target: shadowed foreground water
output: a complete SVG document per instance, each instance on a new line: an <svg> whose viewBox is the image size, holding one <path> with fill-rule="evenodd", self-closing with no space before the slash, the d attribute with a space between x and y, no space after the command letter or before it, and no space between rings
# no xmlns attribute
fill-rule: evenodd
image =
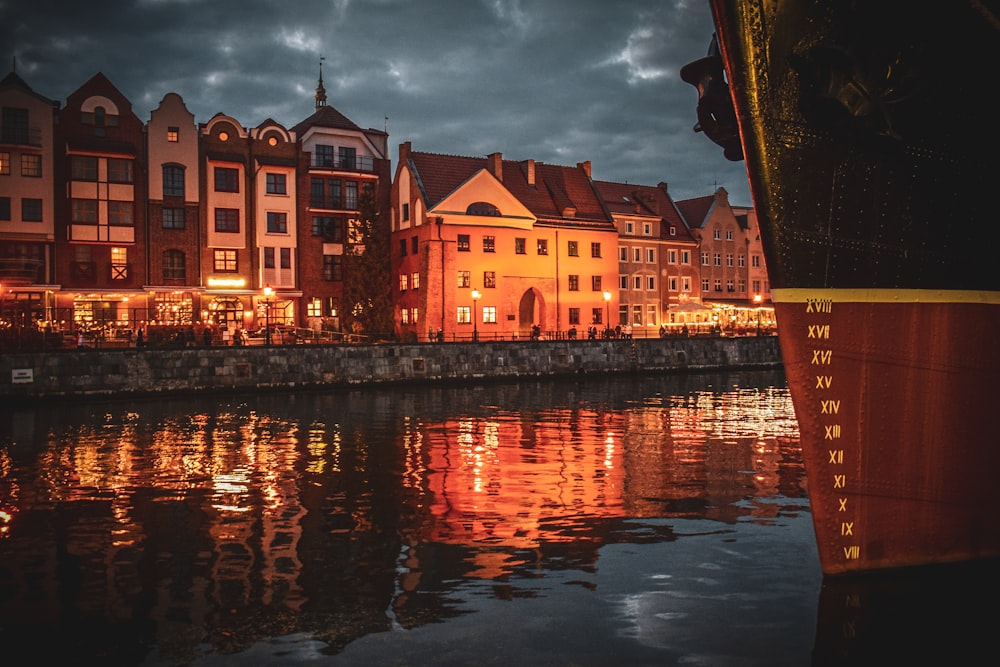
<svg viewBox="0 0 1000 667"><path fill-rule="evenodd" d="M127 665L764 665L852 664L860 648L884 649L885 625L871 619L870 589L822 583L806 495L795 420L783 375L775 371L450 387L433 386L330 393L269 394L55 405L0 413L0 630L5 664L89 663Z"/></svg>

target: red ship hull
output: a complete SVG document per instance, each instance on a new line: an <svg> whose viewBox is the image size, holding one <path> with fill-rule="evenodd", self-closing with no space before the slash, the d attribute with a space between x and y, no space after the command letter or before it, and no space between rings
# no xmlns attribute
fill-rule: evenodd
<svg viewBox="0 0 1000 667"><path fill-rule="evenodd" d="M1000 557L1000 517L996 505L996 474L1000 467L997 401L992 389L1000 372L1000 304L996 294L882 290L777 290L774 295L783 358L799 426L819 555L824 573L832 574Z"/></svg>
<svg viewBox="0 0 1000 667"><path fill-rule="evenodd" d="M996 382L1000 376L1000 273L995 265L1000 236L993 199L1000 134L984 124L999 77L994 64L1000 61L1000 2L989 0L968 3L939 1L918 10L904 0L802 2L766 0L711 0L717 36L708 56L682 68L681 78L699 88L698 125L733 160L745 159L759 224L786 371L799 424L821 566L826 575L1000 558L1000 519L996 499L1000 452Z"/></svg>

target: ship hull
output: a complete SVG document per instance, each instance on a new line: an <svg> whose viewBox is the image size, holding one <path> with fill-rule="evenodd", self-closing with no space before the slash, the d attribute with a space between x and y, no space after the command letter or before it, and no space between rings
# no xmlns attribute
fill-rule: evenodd
<svg viewBox="0 0 1000 667"><path fill-rule="evenodd" d="M712 9L760 227L785 366L799 425L820 559L824 574L839 574L1000 557L1000 526L995 499L1000 458L996 381L1000 373L1000 275L995 259L1000 237L991 191L997 180L998 132L981 132L986 91L996 87L995 67L984 76L979 64L1000 62L999 21L989 2L941 3L915 11L912 4L892 1L803 3L778 0L712 0Z"/></svg>

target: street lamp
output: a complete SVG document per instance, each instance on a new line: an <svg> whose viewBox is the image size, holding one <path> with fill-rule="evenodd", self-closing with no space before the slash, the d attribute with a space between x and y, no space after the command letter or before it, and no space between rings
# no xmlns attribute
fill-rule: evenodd
<svg viewBox="0 0 1000 667"><path fill-rule="evenodd" d="M264 289L265 323L265 332L264 339L265 345L270 346L271 344L271 336L269 316L270 310L270 298L272 294L272 289L269 287L265 287Z"/></svg>
<svg viewBox="0 0 1000 667"><path fill-rule="evenodd" d="M476 309L476 303L481 296L481 293L477 289L473 289L471 293L471 297L473 301L473 323L474 327L473 332L473 341L478 342L477 316Z"/></svg>
<svg viewBox="0 0 1000 667"><path fill-rule="evenodd" d="M610 302L612 295L610 291L603 291L603 297L606 303L606 330L610 330Z"/></svg>

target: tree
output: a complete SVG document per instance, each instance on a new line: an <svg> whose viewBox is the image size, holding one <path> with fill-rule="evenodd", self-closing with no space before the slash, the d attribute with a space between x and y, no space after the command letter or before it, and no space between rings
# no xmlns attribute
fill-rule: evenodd
<svg viewBox="0 0 1000 667"><path fill-rule="evenodd" d="M347 244L344 261L343 301L341 318L348 330L354 333L363 333L373 338L388 339L394 336L394 328L389 227L377 205L374 185L365 183L359 195L359 214L357 219L349 221Z"/></svg>

